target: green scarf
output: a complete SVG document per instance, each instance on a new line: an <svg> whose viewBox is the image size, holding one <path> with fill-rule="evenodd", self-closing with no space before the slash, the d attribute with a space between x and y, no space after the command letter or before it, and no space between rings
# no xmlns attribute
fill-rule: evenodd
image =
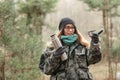
<svg viewBox="0 0 120 80"><path fill-rule="evenodd" d="M76 34L72 34L74 35L68 36L63 35L60 37L63 42L67 45L69 46L73 44L77 39L77 35Z"/></svg>

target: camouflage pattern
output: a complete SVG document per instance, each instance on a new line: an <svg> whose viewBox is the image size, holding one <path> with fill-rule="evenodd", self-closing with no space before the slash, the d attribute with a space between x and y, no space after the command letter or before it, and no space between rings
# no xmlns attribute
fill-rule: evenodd
<svg viewBox="0 0 120 80"><path fill-rule="evenodd" d="M61 61L61 58L56 58L51 54L55 54L54 53L53 47L47 47L47 48L42 54L40 60L39 68L40 68L42 72L48 75L52 75L51 76L50 80L92 80L92 76L90 72L89 71L88 66L92 64L94 64L100 61L101 59L101 54L99 46L94 45L94 43L91 43L91 45L90 49L88 49L84 46L76 42L76 43L71 46L62 45L65 47L65 48L68 58L66 61Z"/></svg>

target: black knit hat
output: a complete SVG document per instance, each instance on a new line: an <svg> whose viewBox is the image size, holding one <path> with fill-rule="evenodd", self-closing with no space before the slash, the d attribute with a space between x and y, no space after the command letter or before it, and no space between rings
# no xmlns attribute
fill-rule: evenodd
<svg viewBox="0 0 120 80"><path fill-rule="evenodd" d="M75 24L73 20L69 18L65 18L61 19L61 20L59 24L59 30L63 29L64 28L66 24L71 24L76 28Z"/></svg>

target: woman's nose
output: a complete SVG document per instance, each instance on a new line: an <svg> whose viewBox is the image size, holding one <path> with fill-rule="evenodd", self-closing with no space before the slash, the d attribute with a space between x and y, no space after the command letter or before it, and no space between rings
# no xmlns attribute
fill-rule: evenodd
<svg viewBox="0 0 120 80"><path fill-rule="evenodd" d="M74 30L70 28L69 31L73 31Z"/></svg>

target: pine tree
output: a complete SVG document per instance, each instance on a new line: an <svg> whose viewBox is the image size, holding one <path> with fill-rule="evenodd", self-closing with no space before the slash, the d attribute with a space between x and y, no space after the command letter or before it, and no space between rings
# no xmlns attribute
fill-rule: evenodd
<svg viewBox="0 0 120 80"><path fill-rule="evenodd" d="M56 0L50 0L52 1L46 0L26 0L26 2L23 2L20 0L17 2L16 2L13 0L3 0L5 1L0 1L0 49L3 49L3 52L0 53L0 60L2 61L0 64L0 70L2 74L3 75L0 75L1 80L38 80L39 77L40 79L41 74L38 67L40 54L42 50L43 45L42 38L42 27L44 24L44 19L47 13L51 12L53 11L55 6ZM4 71L1 71L2 70Z"/></svg>

